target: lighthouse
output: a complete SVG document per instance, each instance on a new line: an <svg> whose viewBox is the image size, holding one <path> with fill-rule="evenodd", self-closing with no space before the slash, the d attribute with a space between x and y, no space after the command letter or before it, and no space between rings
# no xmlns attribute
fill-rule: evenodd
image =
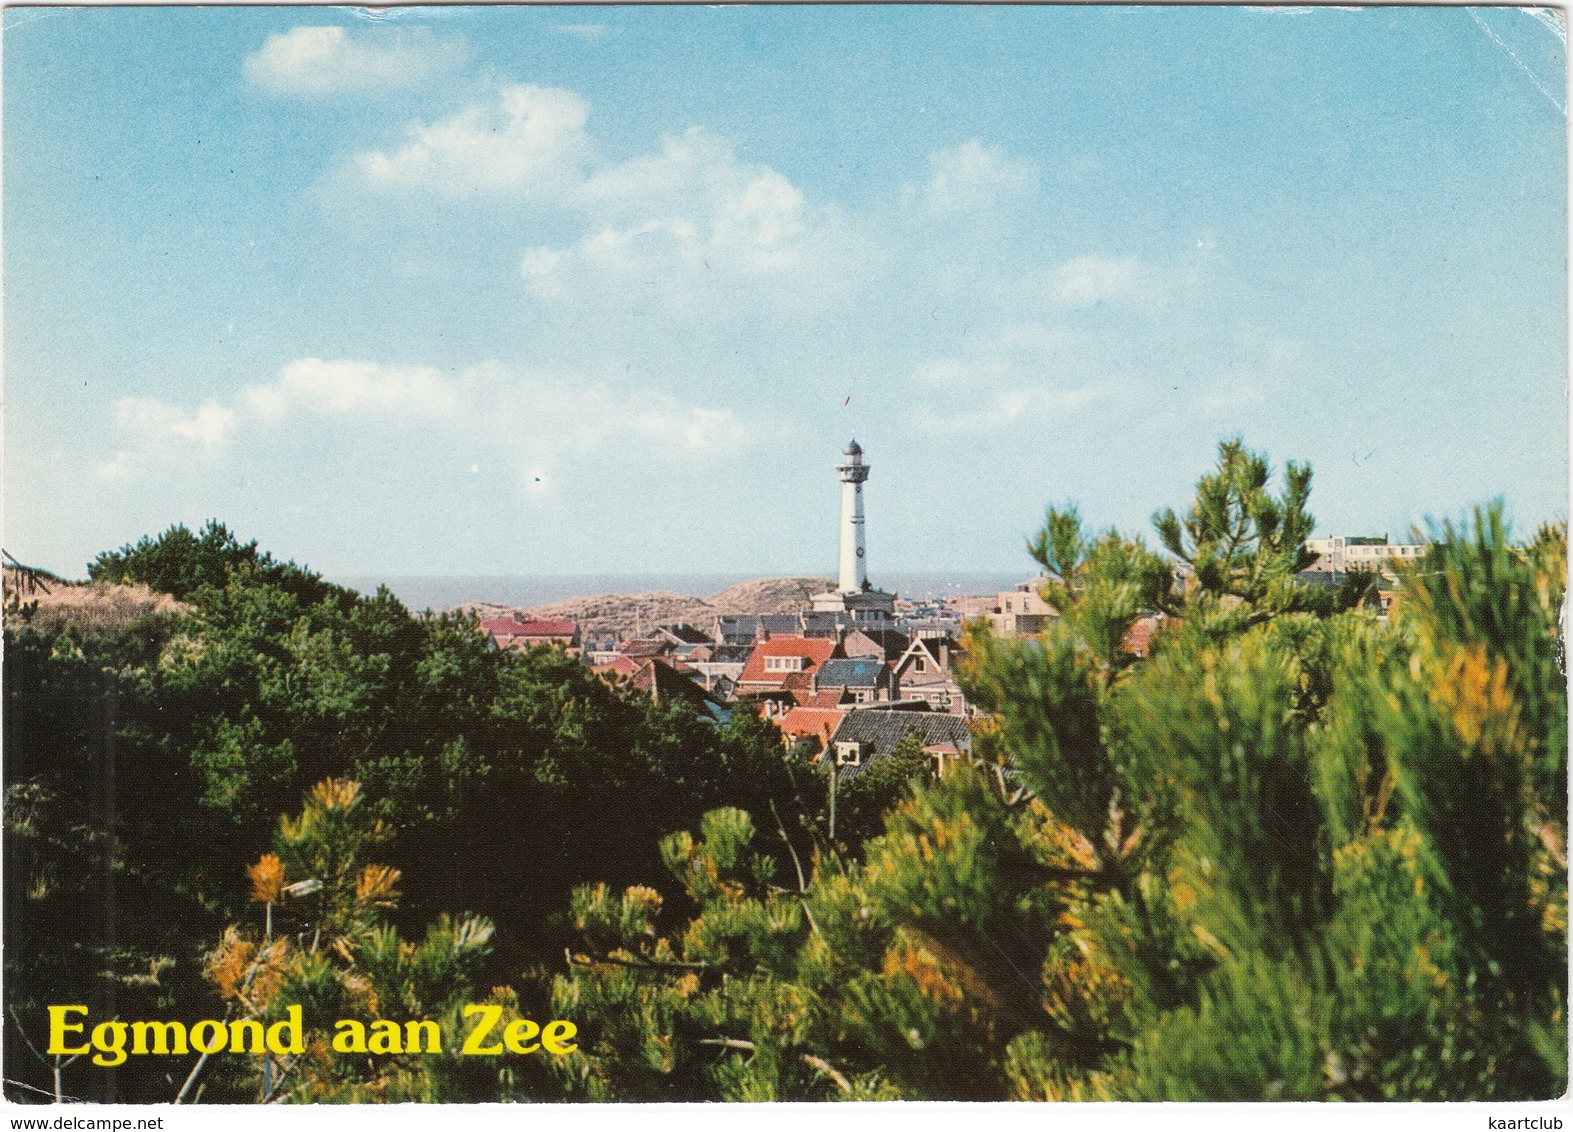
<svg viewBox="0 0 1573 1132"><path fill-rule="evenodd" d="M870 588L867 578L866 563L865 525L862 485L869 477L870 467L862 462L862 449L854 438L844 453L844 462L837 468L842 485L839 574L839 592L843 594L861 593Z"/></svg>
<svg viewBox="0 0 1573 1132"><path fill-rule="evenodd" d="M863 450L854 438L845 450L837 471L842 487L838 581L836 590L814 596L810 603L814 612L838 614L837 624L844 628L854 625L869 627L888 626L892 621L896 595L873 588L867 577L863 484L869 479L870 467L863 460Z"/></svg>

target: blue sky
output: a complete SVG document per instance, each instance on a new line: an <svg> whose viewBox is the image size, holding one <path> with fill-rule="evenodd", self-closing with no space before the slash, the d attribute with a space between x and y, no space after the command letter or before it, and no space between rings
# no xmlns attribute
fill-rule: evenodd
<svg viewBox="0 0 1573 1132"><path fill-rule="evenodd" d="M1185 503L1224 435L1316 468L1312 504L1323 534L1392 533L1500 494L1523 530L1567 512L1565 32L1556 16L1511 9L1301 9L929 7L335 9L331 8L8 9L4 15L5 547L22 560L78 577L93 554L171 525L217 517L277 554L334 574L833 571L840 448L855 434L867 451L870 570L1031 569L1022 546L1049 503L1076 501L1091 522L1147 534L1153 509Z"/></svg>

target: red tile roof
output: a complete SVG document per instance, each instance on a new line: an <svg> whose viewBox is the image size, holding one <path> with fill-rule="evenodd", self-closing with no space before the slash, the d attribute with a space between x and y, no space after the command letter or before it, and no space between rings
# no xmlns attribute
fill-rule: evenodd
<svg viewBox="0 0 1573 1132"><path fill-rule="evenodd" d="M487 620L480 623L481 629L498 637L572 638L579 629L573 620L526 620L515 617L506 617Z"/></svg>
<svg viewBox="0 0 1573 1132"><path fill-rule="evenodd" d="M825 742L834 734L845 713L841 711L806 707L796 707L789 710L775 721L782 733L790 738L813 737Z"/></svg>
<svg viewBox="0 0 1573 1132"><path fill-rule="evenodd" d="M778 687L789 686L786 677L813 672L814 668L836 655L839 650L838 642L833 639L793 637L773 637L756 645L751 653L738 679L739 686L751 684ZM800 674L765 670L765 658L783 656L804 657L805 663Z"/></svg>
<svg viewBox="0 0 1573 1132"><path fill-rule="evenodd" d="M641 664L625 656L617 656L604 663L595 665L592 670L596 675L602 675L610 673L626 677L632 677L637 673Z"/></svg>

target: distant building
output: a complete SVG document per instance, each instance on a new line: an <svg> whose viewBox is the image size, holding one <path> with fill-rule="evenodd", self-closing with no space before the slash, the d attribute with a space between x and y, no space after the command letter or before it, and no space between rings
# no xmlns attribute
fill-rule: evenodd
<svg viewBox="0 0 1573 1132"><path fill-rule="evenodd" d="M724 645L751 645L774 636L805 636L801 617L797 613L752 615L742 614L722 614L717 616L712 639Z"/></svg>
<svg viewBox="0 0 1573 1132"><path fill-rule="evenodd" d="M904 618L897 623L896 630L912 639L958 638L962 630L964 620L961 615L942 617ZM968 619L974 616L986 616L988 611L992 609L994 598L983 598L978 600L984 605L981 613L967 615Z"/></svg>
<svg viewBox="0 0 1573 1132"><path fill-rule="evenodd" d="M492 647L500 650L522 652L533 646L544 645L562 647L571 656L578 656L580 651L580 636L578 624L571 620L530 620L515 613L508 616L481 621L479 627L488 637Z"/></svg>
<svg viewBox="0 0 1573 1132"><path fill-rule="evenodd" d="M1307 569L1342 574L1356 570L1390 573L1395 564L1411 563L1420 559L1429 548L1427 544L1390 544L1385 536L1342 536L1306 539L1305 548L1319 556Z"/></svg>
<svg viewBox="0 0 1573 1132"><path fill-rule="evenodd" d="M1142 659L1148 658L1151 654L1153 640L1166 620L1163 614L1140 616L1133 622L1123 638L1122 647L1125 652Z"/></svg>
<svg viewBox="0 0 1573 1132"><path fill-rule="evenodd" d="M686 657L699 648L714 644L712 637L704 631L685 623L674 625L661 627L656 630L655 636L666 641L669 646L669 655Z"/></svg>
<svg viewBox="0 0 1573 1132"><path fill-rule="evenodd" d="M686 673L661 658L634 659L626 656L620 656L611 662L595 666L593 671L610 682L647 695L656 703L684 702L689 704L700 714L716 722L726 722L730 717L730 712L720 697L708 690Z"/></svg>
<svg viewBox="0 0 1573 1132"><path fill-rule="evenodd" d="M904 634L894 629L856 628L847 632L842 639L842 649L847 657L876 657L891 662L898 660L910 645L910 639Z"/></svg>
<svg viewBox="0 0 1573 1132"><path fill-rule="evenodd" d="M619 654L634 659L646 659L668 655L672 650L671 642L663 637L653 637L632 639L621 642L618 647Z"/></svg>
<svg viewBox="0 0 1573 1132"><path fill-rule="evenodd" d="M1040 587L1044 579L1040 577L1017 584L1013 590L998 593L995 610L985 616L996 634L1009 637L1027 636L1041 632L1059 612L1041 597Z"/></svg>

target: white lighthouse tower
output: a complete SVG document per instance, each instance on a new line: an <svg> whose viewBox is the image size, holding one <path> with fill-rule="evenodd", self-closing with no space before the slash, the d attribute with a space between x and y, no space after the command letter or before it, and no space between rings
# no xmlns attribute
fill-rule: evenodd
<svg viewBox="0 0 1573 1132"><path fill-rule="evenodd" d="M842 485L839 575L839 592L843 594L861 593L870 588L867 578L866 563L865 526L862 486L870 474L870 467L863 463L861 448L854 438L844 453L845 462L837 468Z"/></svg>
<svg viewBox="0 0 1573 1132"><path fill-rule="evenodd" d="M896 594L873 589L867 577L864 504L862 486L869 477L870 467L863 462L863 450L854 438L849 444L837 469L842 485L838 589L811 598L813 611L841 613L847 624L872 625L891 622Z"/></svg>

